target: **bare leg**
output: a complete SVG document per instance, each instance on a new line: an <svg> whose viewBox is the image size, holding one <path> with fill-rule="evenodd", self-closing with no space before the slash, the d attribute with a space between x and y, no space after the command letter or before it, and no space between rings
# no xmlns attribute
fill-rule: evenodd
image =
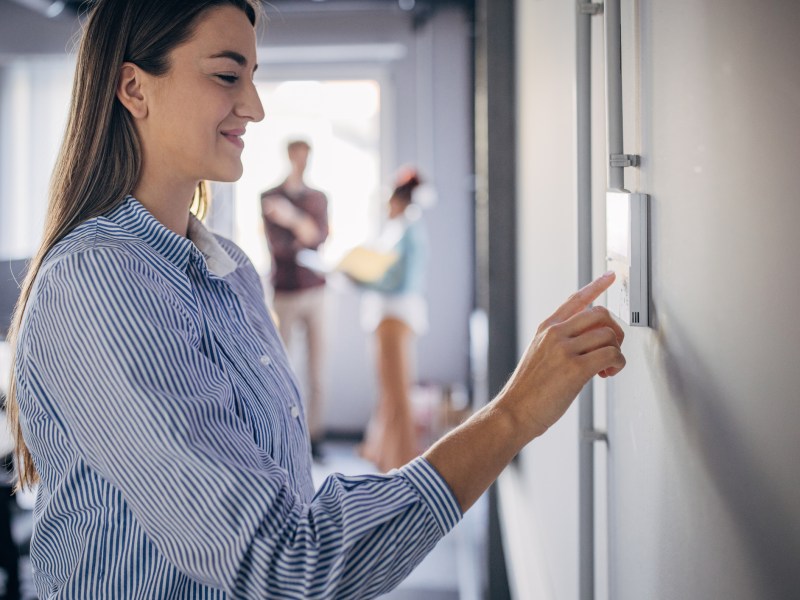
<svg viewBox="0 0 800 600"><path fill-rule="evenodd" d="M382 321L376 331L377 339L378 369L381 393L374 432L374 444L371 438L367 444L367 451L371 453L374 447L377 455L375 461L380 470L386 471L402 466L417 456L418 452L410 399L410 381L409 346L412 334L411 329L402 321L389 318Z"/></svg>
<svg viewBox="0 0 800 600"><path fill-rule="evenodd" d="M365 432L363 441L357 448L357 453L363 458L377 465L380 459L381 451L381 447L383 443L386 420L386 399L381 387L380 374L381 359L380 354L380 345L378 342L378 334L376 330L374 337L374 346L373 350L375 361L375 369L378 374L379 386L377 403L370 416Z"/></svg>

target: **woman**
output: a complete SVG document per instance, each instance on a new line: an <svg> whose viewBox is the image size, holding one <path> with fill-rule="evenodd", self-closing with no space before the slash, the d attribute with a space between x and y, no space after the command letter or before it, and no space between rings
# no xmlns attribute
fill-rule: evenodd
<svg viewBox="0 0 800 600"><path fill-rule="evenodd" d="M413 203L413 192L421 183L415 170L403 170L389 201L389 219L378 242L378 250L395 255L396 260L379 281L360 284L368 289L362 301L362 321L365 328L374 333L380 391L378 405L368 426L364 442L360 448L360 454L377 465L384 472L400 467L418 455L418 449L410 399L413 368L411 354L414 337L427 331L427 308L424 296L424 286L427 246L418 206Z"/></svg>
<svg viewBox="0 0 800 600"><path fill-rule="evenodd" d="M232 181L241 175L242 136L247 124L265 116L254 86L256 5L249 0L98 0L88 21L80 50L68 129L54 176L44 241L30 268L13 325L14 367L8 407L16 442L20 486L39 484L30 554L37 591L42 598L287 598L374 597L397 584L489 485L518 450L561 416L580 387L595 373L612 374L623 367L619 329L604 310L583 311L612 281L606 276L572 297L544 326L502 393L492 404L421 457L388 476L330 477L313 493L309 441L295 380L264 304L258 276L244 254L230 241L211 235L189 211L205 179Z"/></svg>

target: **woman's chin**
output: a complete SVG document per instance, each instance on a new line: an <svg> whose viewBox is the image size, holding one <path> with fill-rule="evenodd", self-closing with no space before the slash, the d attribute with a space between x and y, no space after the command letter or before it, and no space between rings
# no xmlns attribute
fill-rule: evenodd
<svg viewBox="0 0 800 600"><path fill-rule="evenodd" d="M212 177L207 177L208 180L226 183L232 183L238 181L241 177L243 173L243 167L241 161L238 164L230 166L226 168L217 170Z"/></svg>

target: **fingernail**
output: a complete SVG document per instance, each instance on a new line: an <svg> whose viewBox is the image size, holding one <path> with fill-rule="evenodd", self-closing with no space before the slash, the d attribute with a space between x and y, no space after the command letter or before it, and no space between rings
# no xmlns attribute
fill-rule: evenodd
<svg viewBox="0 0 800 600"><path fill-rule="evenodd" d="M609 270L602 275L602 277L606 278L611 276L614 275L614 271L613 270Z"/></svg>

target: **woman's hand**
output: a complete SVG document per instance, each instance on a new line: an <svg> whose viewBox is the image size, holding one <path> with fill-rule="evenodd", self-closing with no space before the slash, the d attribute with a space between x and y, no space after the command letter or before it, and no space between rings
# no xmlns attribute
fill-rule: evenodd
<svg viewBox="0 0 800 600"><path fill-rule="evenodd" d="M587 308L614 282L614 272L609 272L575 293L546 320L541 325L510 379L495 401L511 410L520 425L529 429L522 434L529 440L543 433L562 416L581 389L595 374L604 377L615 375L624 368L626 361L620 349L625 333L604 307Z"/></svg>
<svg viewBox="0 0 800 600"><path fill-rule="evenodd" d="M449 433L426 452L425 456L447 482L463 510L469 508L519 451L534 438L543 433L562 416L583 386L595 375L608 376L615 375L626 365L620 347L625 334L604 307L586 308L614 282L613 274L607 273L574 294L541 325L510 379L498 396L459 427Z"/></svg>

